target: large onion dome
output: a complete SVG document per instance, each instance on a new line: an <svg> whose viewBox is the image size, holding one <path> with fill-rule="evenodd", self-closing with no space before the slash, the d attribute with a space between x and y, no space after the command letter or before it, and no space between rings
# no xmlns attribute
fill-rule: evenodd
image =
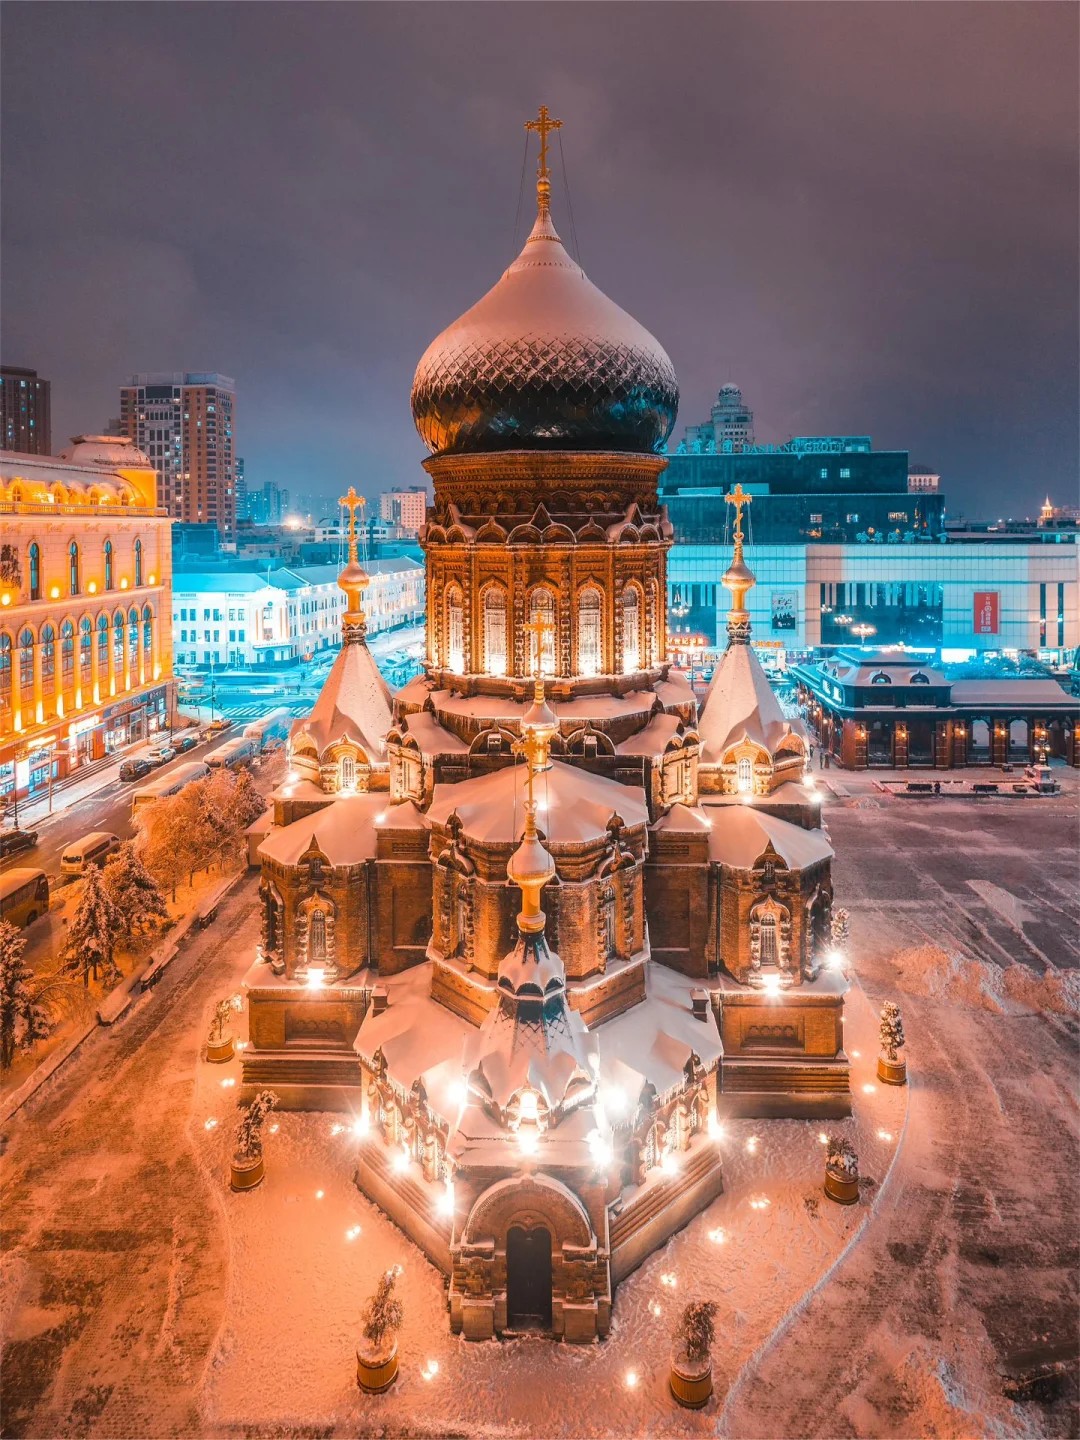
<svg viewBox="0 0 1080 1440"><path fill-rule="evenodd" d="M488 293L433 341L417 365L412 391L412 410L419 434L433 454L457 454L525 449L649 452L660 450L673 428L678 404L678 387L672 363L662 346L647 330L600 291L569 256L553 226L542 193L540 213L520 255Z"/></svg>

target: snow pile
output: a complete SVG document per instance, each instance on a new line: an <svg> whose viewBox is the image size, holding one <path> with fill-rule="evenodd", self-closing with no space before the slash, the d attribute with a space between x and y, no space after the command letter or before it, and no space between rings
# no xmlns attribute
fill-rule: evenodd
<svg viewBox="0 0 1080 1440"><path fill-rule="evenodd" d="M1018 1008L1062 1015L1080 1015L1080 974L1073 971L1040 973L1018 961L1004 968L977 959L963 952L948 952L930 943L897 951L891 959L899 982L906 991L952 1004L966 1005L998 1014L1016 1013Z"/></svg>

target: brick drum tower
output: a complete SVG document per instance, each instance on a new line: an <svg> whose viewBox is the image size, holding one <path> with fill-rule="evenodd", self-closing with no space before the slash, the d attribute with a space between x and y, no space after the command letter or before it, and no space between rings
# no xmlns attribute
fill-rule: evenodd
<svg viewBox="0 0 1080 1440"><path fill-rule="evenodd" d="M411 400L435 493L421 537L427 570L427 667L391 701L364 643L363 574L353 550L340 582L350 598L341 653L311 716L293 727L290 778L274 797L276 823L262 846L263 946L248 978L252 1042L243 1059L246 1085L271 1084L291 1105L352 1110L358 1141L356 1180L448 1276L450 1326L475 1340L533 1327L572 1341L606 1335L617 1283L723 1189L718 1134L722 1115L844 1115L849 1109L840 976L819 968L829 940L831 853L803 777L807 751L800 723L784 717L750 645L741 493L737 495L729 643L700 713L693 690L666 658L666 557L673 535L656 490L679 399L673 367L659 342L589 282L551 223L547 136L558 124L543 108L528 128L539 135L537 219L521 253L491 290L432 343L418 364Z"/></svg>

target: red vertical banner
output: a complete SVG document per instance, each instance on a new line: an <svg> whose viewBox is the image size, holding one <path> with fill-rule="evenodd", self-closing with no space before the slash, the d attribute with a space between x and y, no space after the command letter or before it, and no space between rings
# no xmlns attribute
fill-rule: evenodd
<svg viewBox="0 0 1080 1440"><path fill-rule="evenodd" d="M997 635L999 631L999 592L975 592L973 598L973 628L976 635Z"/></svg>

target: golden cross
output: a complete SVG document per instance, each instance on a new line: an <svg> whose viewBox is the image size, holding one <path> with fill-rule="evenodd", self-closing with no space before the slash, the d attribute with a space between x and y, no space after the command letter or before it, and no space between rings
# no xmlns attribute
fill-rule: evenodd
<svg viewBox="0 0 1080 1440"><path fill-rule="evenodd" d="M350 486L347 496L339 497L338 505L349 510L349 529L348 536L349 540L350 560L356 560L355 514L357 509L366 506L366 499L356 494L354 487Z"/></svg>
<svg viewBox="0 0 1080 1440"><path fill-rule="evenodd" d="M556 627L554 621L543 611L538 611L535 618L526 623L525 628L536 635L537 639L536 650L536 673L538 677L542 674L542 664L545 635L554 634Z"/></svg>
<svg viewBox="0 0 1080 1440"><path fill-rule="evenodd" d="M540 151L537 172L537 194L541 209L546 211L550 194L550 184L547 160L548 131L561 129L563 121L550 118L547 106L540 105L537 119L525 122L526 131L538 133L540 138Z"/></svg>
<svg viewBox="0 0 1080 1440"><path fill-rule="evenodd" d="M734 505L736 517L734 534L733 538L738 545L744 538L742 527L742 506L752 504L752 496L743 491L740 481L731 492L725 495L725 501Z"/></svg>

